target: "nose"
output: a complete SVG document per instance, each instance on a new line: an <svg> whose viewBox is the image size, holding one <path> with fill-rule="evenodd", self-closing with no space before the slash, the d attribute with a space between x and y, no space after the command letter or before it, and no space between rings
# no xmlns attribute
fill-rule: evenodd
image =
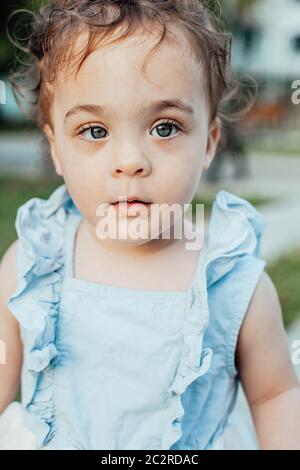
<svg viewBox="0 0 300 470"><path fill-rule="evenodd" d="M131 151L127 151L126 152L124 148L118 155L115 159L111 166L111 172L114 177L119 177L123 174L130 176L134 176L137 175L143 177L148 176L151 170L151 165L149 159L142 155L141 152L136 149Z"/></svg>

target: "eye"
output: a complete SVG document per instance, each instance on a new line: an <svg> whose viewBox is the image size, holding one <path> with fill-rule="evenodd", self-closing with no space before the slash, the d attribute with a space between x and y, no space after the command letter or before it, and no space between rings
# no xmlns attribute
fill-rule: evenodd
<svg viewBox="0 0 300 470"><path fill-rule="evenodd" d="M172 138L178 134L182 131L181 126L179 122L174 120L164 120L153 129L157 129L159 136L163 138L164 140L168 140ZM89 124L88 126L82 127L78 134L85 140L89 142L95 142L101 140L106 137L107 131L102 127L98 125L93 125ZM173 129L178 130L172 135Z"/></svg>
<svg viewBox="0 0 300 470"><path fill-rule="evenodd" d="M84 139L90 142L94 142L101 139L106 136L104 135L107 131L102 127L98 125L97 126L93 125L88 125L88 126L81 129L78 135L85 136Z"/></svg>
<svg viewBox="0 0 300 470"><path fill-rule="evenodd" d="M180 124L178 121L170 120L166 120L155 126L154 130L155 129L157 129L159 136L164 138L164 140L168 140L172 138L182 131ZM172 137L172 129L176 129L180 132L176 132Z"/></svg>

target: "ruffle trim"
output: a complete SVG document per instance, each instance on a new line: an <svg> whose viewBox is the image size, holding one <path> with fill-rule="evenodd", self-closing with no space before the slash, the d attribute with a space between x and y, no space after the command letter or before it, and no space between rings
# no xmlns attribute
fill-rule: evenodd
<svg viewBox="0 0 300 470"><path fill-rule="evenodd" d="M212 348L202 348L203 339L206 328L208 324L208 318L207 295L205 291L200 292L201 300L201 305L199 308L199 300L196 302L194 290L192 292L192 298L190 306L187 304L188 315L183 328L183 346L179 362L179 366L173 382L169 388L168 392L171 405L168 410L170 419L168 420L169 424L166 428L162 436L161 445L161 449L167 450L180 439L182 432L182 421L185 413L182 403L182 395L189 385L209 370L213 353Z"/></svg>
<svg viewBox="0 0 300 470"><path fill-rule="evenodd" d="M53 437L55 432L54 417L55 412L53 396L54 362L60 357L56 345L56 330L60 297L60 288L62 279L63 257L63 245L65 224L68 213L74 206L65 185L61 185L52 193L48 199L33 198L29 200L18 209L15 226L19 240L18 267L18 288L8 300L7 305L21 325L21 333L24 340L24 366L28 371L28 381L26 389L22 391L22 402L25 408L24 419L30 428L36 431L38 448L48 443Z"/></svg>
<svg viewBox="0 0 300 470"><path fill-rule="evenodd" d="M266 223L264 216L249 202L227 191L219 191L213 204L211 217L208 228L208 236L205 237L203 263L201 274L200 287L197 291L201 304L201 308L195 300L195 294L193 288L190 307L183 331L183 346L178 369L173 382L168 391L170 404L168 411L170 417L169 424L162 435L160 449L176 449L175 445L182 435L182 423L185 412L182 403L182 395L188 386L198 378L208 372L210 368L213 352L211 348L202 348L204 334L209 320L209 315L207 293L207 288L233 269L239 257L248 254L259 256L260 241L263 229Z"/></svg>
<svg viewBox="0 0 300 470"><path fill-rule="evenodd" d="M64 184L54 191L47 200L36 198L30 199L18 209L16 220L16 229L22 248L19 259L21 271L16 292L8 300L7 305L20 323L24 335L26 335L24 365L28 369L31 382L23 392L22 401L27 412L25 416L31 429L37 431L37 448L47 445L55 436L54 379L54 364L59 358L59 352L56 346L56 330L59 310L60 290L63 274L63 251L65 224L69 212L78 210L74 204ZM167 425L161 437L159 449L168 449L178 441L182 434L182 424L184 410L181 399L183 393L190 384L209 370L213 353L211 348L202 348L204 334L209 320L207 293L207 287L214 283L234 267L238 257L248 253L258 256L260 237L266 220L249 202L226 191L219 191L214 202L208 229L208 236L204 246L201 271L202 281L196 292L192 288L190 302L187 302L187 314L183 329L183 345L177 370L173 381L168 390ZM35 288L39 297L34 298ZM199 298L201 305L199 309Z"/></svg>
<svg viewBox="0 0 300 470"><path fill-rule="evenodd" d="M211 218L208 226L207 247L208 258L206 270L207 288L217 281L227 273L233 269L239 257L246 254L260 257L260 245L262 234L266 224L266 219L251 203L227 191L219 191L213 204Z"/></svg>

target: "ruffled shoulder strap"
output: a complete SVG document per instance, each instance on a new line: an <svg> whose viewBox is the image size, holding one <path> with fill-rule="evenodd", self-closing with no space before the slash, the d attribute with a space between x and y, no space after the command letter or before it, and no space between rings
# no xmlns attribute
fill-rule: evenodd
<svg viewBox="0 0 300 470"><path fill-rule="evenodd" d="M174 410L176 403L179 407L170 437L172 444L171 450L186 448L187 442L192 442L191 447L206 434L200 432L196 425L191 431L190 425L182 426L183 421L191 419L189 415L185 416L181 408L182 404L179 398L192 383L212 369L214 374L221 354L223 354L223 362L232 378L236 375L234 356L239 328L248 303L258 278L265 264L263 260L258 259L262 232L266 222L261 213L257 211L251 203L227 191L219 191L213 204L211 216L204 237L202 256L195 279L201 306L193 301L189 307L189 314L184 331L184 338L185 350L175 380L172 386L172 392L177 394L177 403L174 399ZM200 409L203 404L199 395L198 399ZM202 384L205 393L205 380ZM207 378L207 385L211 379ZM189 428L189 435L185 430Z"/></svg>
<svg viewBox="0 0 300 470"><path fill-rule="evenodd" d="M186 307L186 315L183 327L183 346L174 379L168 390L170 406L168 411L171 418L163 432L160 449L177 449L184 445L185 434L183 423L186 418L183 402L183 395L191 385L210 370L214 351L214 344L206 341L207 329L211 323L211 314L208 302L208 288L219 279L234 268L239 258L246 254L258 254L259 239L264 222L262 215L248 202L226 191L220 191L216 196L208 229L204 234L204 244L201 250L192 288L188 293ZM222 313L223 309L222 299L217 309Z"/></svg>
<svg viewBox="0 0 300 470"><path fill-rule="evenodd" d="M225 363L230 376L235 377L238 373L235 363L235 354L239 331L254 291L267 262L260 257L260 244L266 221L265 217L249 202L227 191L220 191L217 195L213 207L207 235L207 251L206 272L207 286L209 293L209 302L211 309L211 328L208 332L213 334L215 321L217 322L219 331L218 342L220 339L220 335L224 334L225 354Z"/></svg>
<svg viewBox="0 0 300 470"><path fill-rule="evenodd" d="M54 434L54 414L52 394L52 375L51 368L58 355L56 344L56 326L60 296L60 288L62 277L65 225L70 212L79 212L73 202L64 183L54 191L48 199L32 198L18 208L15 224L18 237L17 270L17 289L8 299L7 304L10 310L19 322L24 348L24 355L22 381L22 399L26 412L24 417L30 428L37 433L38 446L41 446L51 440Z"/></svg>
<svg viewBox="0 0 300 470"><path fill-rule="evenodd" d="M206 238L207 252L206 269L207 287L216 282L233 268L240 257L246 254L259 258L260 254L260 244L263 231L266 224L266 219L250 202L227 191L222 190L217 193L216 198L213 205Z"/></svg>

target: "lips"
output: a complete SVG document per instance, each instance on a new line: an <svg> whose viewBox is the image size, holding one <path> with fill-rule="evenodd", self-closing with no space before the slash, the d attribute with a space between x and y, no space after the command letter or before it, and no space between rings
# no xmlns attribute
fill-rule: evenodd
<svg viewBox="0 0 300 470"><path fill-rule="evenodd" d="M129 204L134 203L146 204L150 204L150 202L146 200L141 199L137 197L132 197L128 198L121 198L118 200L112 203L112 204L125 203Z"/></svg>
<svg viewBox="0 0 300 470"><path fill-rule="evenodd" d="M145 206L149 206L151 203L143 201L138 200L135 200L131 201L118 201L112 204L113 205L117 207L122 206L126 206L130 207L134 205Z"/></svg>
<svg viewBox="0 0 300 470"><path fill-rule="evenodd" d="M116 209L120 216L133 216L135 217L140 215L141 217L145 216L150 213L148 212L151 205L151 203L143 200L130 198L131 200L122 199L111 204L116 208Z"/></svg>

